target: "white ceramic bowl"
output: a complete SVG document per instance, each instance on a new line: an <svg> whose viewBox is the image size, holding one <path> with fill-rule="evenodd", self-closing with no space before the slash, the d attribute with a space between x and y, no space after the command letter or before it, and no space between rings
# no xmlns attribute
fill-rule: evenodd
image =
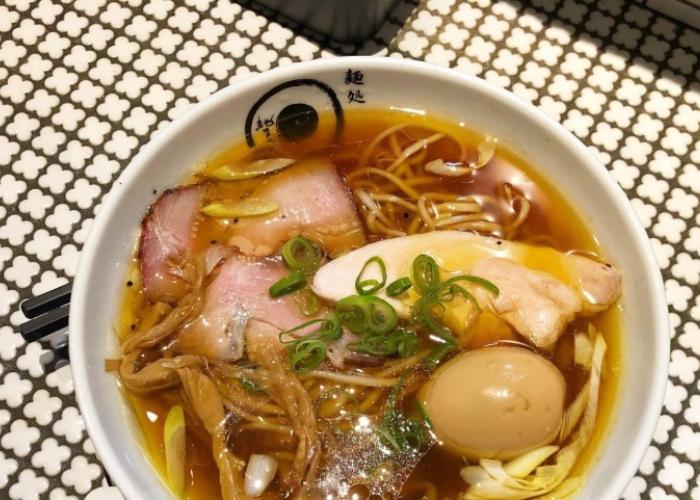
<svg viewBox="0 0 700 500"><path fill-rule="evenodd" d="M114 481L129 500L161 500L171 498L144 451L142 437L112 375L105 373L104 359L115 355L117 346L111 327L115 321L124 284L126 264L133 250L142 214L155 197L153 192L176 184L194 164L234 138L243 138L247 120L252 129L290 103L305 102L318 109L398 107L425 111L493 134L532 163L564 193L585 218L609 256L624 272L624 319L623 368L616 412L598 458L590 469L580 499L616 500L632 477L648 445L661 407L666 381L670 339L664 289L649 241L628 200L606 171L574 136L528 103L477 78L422 63L385 58L359 57L327 59L287 66L252 77L221 90L173 122L140 151L113 186L93 226L82 255L73 290L70 315L70 354L78 402L98 455ZM347 70L363 72L363 85L345 83ZM348 93L360 90L366 104L349 103Z"/></svg>

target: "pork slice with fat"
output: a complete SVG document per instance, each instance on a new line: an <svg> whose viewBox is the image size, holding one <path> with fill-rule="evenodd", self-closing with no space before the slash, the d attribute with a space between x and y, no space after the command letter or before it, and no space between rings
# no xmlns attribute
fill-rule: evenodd
<svg viewBox="0 0 700 500"><path fill-rule="evenodd" d="M152 204L142 222L142 230L139 242L138 254L144 290L150 300L157 300L173 303L183 296L188 286L177 273L176 268L190 256L194 240L203 190L203 186L189 186L166 191Z"/></svg>
<svg viewBox="0 0 700 500"><path fill-rule="evenodd" d="M184 327L178 335L175 347L178 352L196 353L214 359L234 360L242 357L245 331L252 328L262 330L269 336L276 336L280 331L294 327L309 319L302 315L291 295L274 298L269 295L269 287L288 273L283 264L276 260L234 254L219 264L213 272L214 276L205 293L205 304L201 315L195 320Z"/></svg>
<svg viewBox="0 0 700 500"><path fill-rule="evenodd" d="M361 246L366 242L363 228L354 206L350 192L331 163L321 159L313 159L300 162L282 172L269 177L252 193L251 197L278 203L279 209L272 215L243 219L239 222L229 243L248 255L270 255L291 237L301 234L319 241L330 254Z"/></svg>

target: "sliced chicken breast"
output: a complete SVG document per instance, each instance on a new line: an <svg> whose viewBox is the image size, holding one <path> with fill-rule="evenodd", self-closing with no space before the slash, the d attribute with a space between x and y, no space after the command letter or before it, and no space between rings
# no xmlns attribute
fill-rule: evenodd
<svg viewBox="0 0 700 500"><path fill-rule="evenodd" d="M479 260L471 269L470 274L489 280L499 288L497 297L477 289L476 295L483 308L490 307L493 312L510 323L512 327L538 347L547 349L553 346L566 327L582 309L582 299L575 289L563 283L550 274L542 271L534 271L509 259L490 257Z"/></svg>
<svg viewBox="0 0 700 500"><path fill-rule="evenodd" d="M610 264L599 262L581 255L571 255L570 260L577 272L580 281L581 291L584 296L583 308L585 313L595 313L605 309L620 297L622 290L622 279L621 271Z"/></svg>
<svg viewBox="0 0 700 500"><path fill-rule="evenodd" d="M368 259L377 255L386 263L387 283L405 276L411 276L412 261L420 254L427 254L433 257L441 268L442 280L460 274L473 274L493 281L501 290L499 296L485 303L535 345L545 348L553 345L567 324L578 314L592 314L605 309L615 302L621 293L621 272L609 264L602 264L586 257L562 253L552 248L508 241L456 231L437 231L429 233L389 239L370 244L342 256L323 266L315 275L313 285L314 292L326 300L334 302L355 293L355 279ZM385 296L383 290L380 295L395 306L399 314L406 316L418 296L413 290L398 299ZM461 324L465 328L469 322L452 321L450 326Z"/></svg>

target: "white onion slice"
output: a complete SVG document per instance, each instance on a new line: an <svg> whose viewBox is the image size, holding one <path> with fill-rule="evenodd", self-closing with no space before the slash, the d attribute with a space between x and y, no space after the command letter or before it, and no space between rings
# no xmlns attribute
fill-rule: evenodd
<svg viewBox="0 0 700 500"><path fill-rule="evenodd" d="M473 169L477 169L481 168L491 161L495 154L498 140L493 136L487 134L482 142L477 146L478 158L475 164L470 165Z"/></svg>
<svg viewBox="0 0 700 500"><path fill-rule="evenodd" d="M272 159L262 159L236 165L225 165L218 168L212 172L205 173L208 177L212 177L224 181L233 181L251 178L272 173L290 166L295 162L295 160L286 158L274 158Z"/></svg>
<svg viewBox="0 0 700 500"><path fill-rule="evenodd" d="M574 336L574 363L586 369L590 369L593 352L593 345L588 335L584 333L576 333Z"/></svg>
<svg viewBox="0 0 700 500"><path fill-rule="evenodd" d="M248 462L245 474L244 488L246 495L254 497L259 497L269 485L273 479L276 473L278 465L278 461L274 458L268 455L262 454L252 454Z"/></svg>
<svg viewBox="0 0 700 500"><path fill-rule="evenodd" d="M446 162L440 158L429 162L425 166L426 171L439 175L450 177L455 177L470 174L474 169L459 162Z"/></svg>

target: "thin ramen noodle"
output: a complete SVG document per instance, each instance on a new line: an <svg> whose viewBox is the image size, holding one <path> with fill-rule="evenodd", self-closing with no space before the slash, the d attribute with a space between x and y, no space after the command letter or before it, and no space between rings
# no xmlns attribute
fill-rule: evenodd
<svg viewBox="0 0 700 500"><path fill-rule="evenodd" d="M620 358L620 275L572 206L536 170L494 138L442 120L393 111L348 112L341 135L329 145L325 132L291 142L273 138L251 150L238 141L195 166L189 179L159 195L144 217L118 325L121 354L106 365L116 375L141 425L152 461L174 495L191 499L287 498L418 499L508 499L574 495L582 483L613 409Z"/></svg>

